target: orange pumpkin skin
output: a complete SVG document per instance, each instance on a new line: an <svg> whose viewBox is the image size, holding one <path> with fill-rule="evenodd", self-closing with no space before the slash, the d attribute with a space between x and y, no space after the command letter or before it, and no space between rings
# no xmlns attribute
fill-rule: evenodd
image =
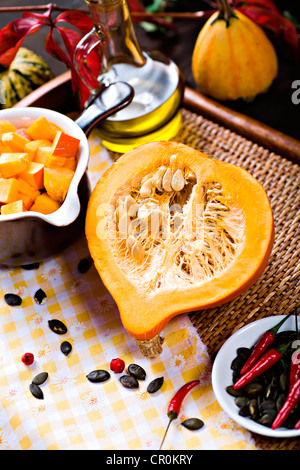
<svg viewBox="0 0 300 470"><path fill-rule="evenodd" d="M123 325L130 335L137 340L150 340L160 333L171 319L180 313L216 307L237 297L259 279L267 264L271 253L274 237L274 226L272 213L268 198L262 186L248 172L237 166L216 160L198 151L180 143L161 141L143 145L128 152L121 157L107 170L94 189L89 201L86 219L86 235L91 255L103 282L117 303ZM126 272L116 246L111 221L111 207L115 207L116 194L129 193L131 188L138 187L144 177L163 165L170 166L170 159L176 154L176 167L191 169L198 179L194 187L193 199L195 203L203 197L203 188L212 181L217 181L230 204L231 210L236 210L243 220L243 232L235 258L225 268L209 279L189 285L177 285L166 282L163 287L151 289L151 285L139 285L139 279L131 277L130 269ZM173 267L169 265L168 271L171 276ZM142 281L143 270L139 274ZM175 245L170 244L168 251Z"/></svg>
<svg viewBox="0 0 300 470"><path fill-rule="evenodd" d="M251 100L257 95L267 91L278 73L278 61L274 47L262 29L239 11L234 10L234 16L230 17L228 27L224 19L218 19L219 12L214 13L201 30L195 44L192 59L192 70L195 81L201 92L219 100L233 100L240 99Z"/></svg>

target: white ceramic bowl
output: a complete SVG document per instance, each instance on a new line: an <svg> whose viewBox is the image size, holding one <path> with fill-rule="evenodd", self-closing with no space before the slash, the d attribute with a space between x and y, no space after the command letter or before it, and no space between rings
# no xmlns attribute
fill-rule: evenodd
<svg viewBox="0 0 300 470"><path fill-rule="evenodd" d="M262 334L277 324L285 316L274 316L255 321L247 325L236 332L226 341L219 351L213 363L212 376L212 384L214 393L217 400L224 411L237 423L248 430L261 435L273 437L283 438L300 436L300 430L292 430L281 427L275 430L262 425L246 417L243 417L238 414L239 408L235 405L233 397L226 392L226 387L232 384L232 375L231 362L236 356L236 350L241 347L252 347ZM279 331L295 330L295 319L292 314L282 326ZM300 320L298 317L298 324L300 329Z"/></svg>
<svg viewBox="0 0 300 470"><path fill-rule="evenodd" d="M0 119L6 119L13 123L17 128L27 127L39 117L43 116L58 126L70 135L80 140L78 152L78 163L66 197L60 208L56 211L47 215L32 211L23 212L19 214L3 215L0 219L0 262L15 265L40 261L62 249L79 229L79 221L75 224L87 201L89 188L86 176L86 170L89 158L89 147L87 137L80 127L70 118L58 112L49 109L33 107L4 109L0 111ZM86 188L82 189L84 179Z"/></svg>

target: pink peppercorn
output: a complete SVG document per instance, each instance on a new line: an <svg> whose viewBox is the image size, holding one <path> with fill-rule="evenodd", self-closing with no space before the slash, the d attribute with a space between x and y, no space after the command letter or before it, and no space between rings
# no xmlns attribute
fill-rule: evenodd
<svg viewBox="0 0 300 470"><path fill-rule="evenodd" d="M22 357L22 362L26 365L31 365L34 361L34 355L31 353L25 353Z"/></svg>
<svg viewBox="0 0 300 470"><path fill-rule="evenodd" d="M118 358L114 358L116 359L112 359L110 363L110 369L114 372L119 373L123 372L123 371L125 367L125 363L122 359Z"/></svg>

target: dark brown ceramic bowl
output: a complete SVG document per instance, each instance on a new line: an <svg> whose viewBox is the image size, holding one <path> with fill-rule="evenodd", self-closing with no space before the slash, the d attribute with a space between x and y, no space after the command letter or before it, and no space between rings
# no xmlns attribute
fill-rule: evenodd
<svg viewBox="0 0 300 470"><path fill-rule="evenodd" d="M7 119L17 127L28 127L36 118L43 116L57 125L70 135L80 139L77 167L65 200L58 210L50 214L46 215L36 212L28 211L17 214L0 216L0 263L17 266L39 262L66 248L77 236L83 233L86 208L90 193L90 189L86 172L89 156L89 149L87 137L80 127L68 117L58 112L43 108L28 107L24 108L13 108L0 111L0 119Z"/></svg>

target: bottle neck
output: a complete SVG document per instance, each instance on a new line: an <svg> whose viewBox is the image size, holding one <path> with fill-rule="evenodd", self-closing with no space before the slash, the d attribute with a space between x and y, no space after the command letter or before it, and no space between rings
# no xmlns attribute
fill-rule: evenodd
<svg viewBox="0 0 300 470"><path fill-rule="evenodd" d="M146 60L142 52L136 37L127 0L85 0L90 9L91 16L95 26L97 33L102 39L103 53L107 71L112 64L120 63L126 63L137 66L143 66Z"/></svg>

